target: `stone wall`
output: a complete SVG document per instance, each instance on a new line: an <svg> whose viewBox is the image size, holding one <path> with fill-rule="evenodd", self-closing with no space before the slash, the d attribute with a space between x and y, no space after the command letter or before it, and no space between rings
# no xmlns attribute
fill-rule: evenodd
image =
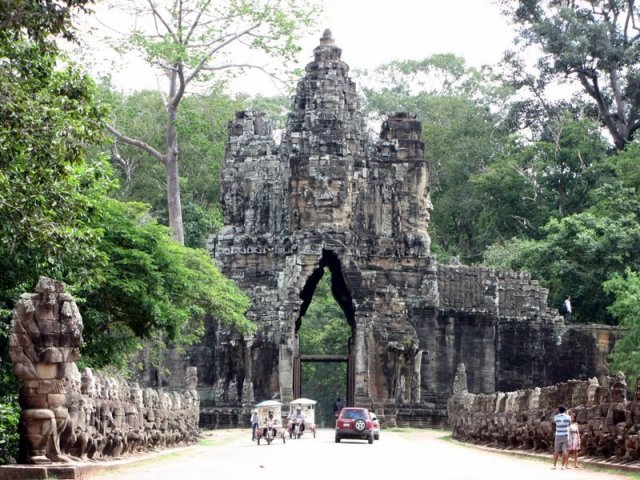
<svg viewBox="0 0 640 480"><path fill-rule="evenodd" d="M63 283L41 277L34 294L23 294L15 307L11 324L10 353L14 366L14 371L21 381L19 400L22 410L19 424L20 442L18 463L42 464L112 457L193 442L198 438L199 398L196 390L197 370L193 366L186 369L180 390L171 391L140 387L136 382L130 383L121 378L103 375L88 368L79 373L75 363L79 356L82 343L82 319L73 298L67 294Z"/></svg>
<svg viewBox="0 0 640 480"><path fill-rule="evenodd" d="M453 393L448 402L448 415L454 438L461 441L504 448L552 452L554 438L553 416L558 413L560 404L576 414L581 436L581 450L580 455L623 463L640 460L640 445L638 437L640 426L640 405L638 396L629 399L624 375L620 373L613 377L606 377L602 385L594 377L590 380L572 380L546 387L488 394L472 394L467 391L465 366L461 364L458 368L453 387Z"/></svg>

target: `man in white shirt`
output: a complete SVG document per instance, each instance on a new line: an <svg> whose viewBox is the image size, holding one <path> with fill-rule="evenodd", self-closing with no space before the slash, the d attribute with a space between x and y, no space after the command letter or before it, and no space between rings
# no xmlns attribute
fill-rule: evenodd
<svg viewBox="0 0 640 480"><path fill-rule="evenodd" d="M564 302L563 307L565 318L567 322L571 321L572 317L572 309L571 300L570 296L567 296Z"/></svg>
<svg viewBox="0 0 640 480"><path fill-rule="evenodd" d="M305 416L303 412L302 414L301 407L297 407L296 411L290 416L289 421L289 430L291 434L296 423L299 419L300 421L300 432L304 432L305 425L304 427Z"/></svg>

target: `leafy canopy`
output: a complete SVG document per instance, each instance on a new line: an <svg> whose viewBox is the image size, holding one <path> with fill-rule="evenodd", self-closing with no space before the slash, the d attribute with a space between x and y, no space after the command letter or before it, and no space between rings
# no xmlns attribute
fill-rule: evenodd
<svg viewBox="0 0 640 480"><path fill-rule="evenodd" d="M605 291L614 296L615 300L608 308L613 317L617 319L619 325L624 333L621 338L617 340L613 351L610 356L611 362L611 370L616 371L623 371L630 385L635 385L638 377L638 368L640 364L640 278L639 272L627 267L623 274L616 274L604 284Z"/></svg>
<svg viewBox="0 0 640 480"><path fill-rule="evenodd" d="M99 206L101 197L111 188L108 165L99 157L89 163L85 146L104 141L102 124L103 108L95 102L93 82L72 65L54 68L57 58L54 53L22 38L10 42L0 42L0 95L4 100L0 106L0 224L0 271L0 308L8 308L21 292L31 291L39 274L76 281L91 282L83 265L102 262L96 247L100 234L89 222Z"/></svg>
<svg viewBox="0 0 640 480"><path fill-rule="evenodd" d="M227 135L228 122L232 119L236 111L244 109L244 101L233 97L227 92L225 84L216 84L205 94L198 96L187 96L182 101L180 114L176 121L176 129L180 140L180 180L185 241L185 245L193 247L204 247L208 236L220 226L220 175ZM162 164L138 148L118 142L112 145L111 161L121 186L116 196L123 200L140 201L151 205L152 214L161 224L168 224L166 173ZM167 118L160 93L146 90L127 94L117 92L109 83L102 83L100 91L102 100L110 107L111 116L120 130L159 148L163 144Z"/></svg>
<svg viewBox="0 0 640 480"><path fill-rule="evenodd" d="M108 163L100 151L105 145L103 122L107 112L97 100L95 85L86 75L59 55L55 44L43 37L37 42L27 38L30 31L27 25L3 33L0 45L0 97L4 100L0 106L0 277L0 346L5 355L10 311L20 294L32 291L40 274L65 281L82 304L81 309L86 318L87 358L97 364L126 364L128 354L136 348L141 338L156 335L177 343L192 342L202 330L201 324L205 311L245 332L253 327L243 315L249 305L246 297L218 272L206 252L177 246L171 241L166 231L149 216L146 207L121 203L107 197L115 187ZM0 374L1 388L11 390L9 362L2 360Z"/></svg>
<svg viewBox="0 0 640 480"><path fill-rule="evenodd" d="M184 244L184 227L182 215L181 185L178 170L180 159L179 141L183 138L178 126L182 112L182 106L190 88L196 84L205 85L214 80L220 80L222 74L252 68L268 72L259 58L265 56L287 63L294 60L300 48L297 44L299 38L316 20L317 6L308 0L231 0L223 2L213 2L209 0L169 0L154 2L124 2L139 22L135 22L129 35L124 39L118 39L117 48L123 51L135 50L142 54L146 61L163 76L167 76L166 97L163 101L166 119L163 128L163 145L159 147L141 137L135 138L110 124L105 126L121 142L141 149L163 165L166 173L167 205L168 219L174 239Z"/></svg>
<svg viewBox="0 0 640 480"><path fill-rule="evenodd" d="M588 206L579 212L559 219L551 218L541 230L542 236L537 240L520 237L492 247L484 254L488 263L497 266L528 270L551 290L550 301L552 305L560 305L563 295L571 295L575 309L574 318L581 322L616 323L607 308L613 301L611 294L603 287L603 283L621 273L628 267L635 271L640 271L640 259L637 254L640 244L640 178L637 167L637 160L640 153L639 145L633 143L628 145L626 150L606 158L599 164L592 167L595 176L601 183L590 191Z"/></svg>
<svg viewBox="0 0 640 480"><path fill-rule="evenodd" d="M93 365L104 365L117 363L124 368L128 357L122 353L131 353L141 346L140 339L148 339L159 333L171 344L185 345L193 343L203 334L203 318L208 314L228 325L233 325L243 333L253 331L254 325L243 315L249 308L248 298L236 288L232 281L223 277L215 267L206 251L182 246L171 240L167 227L158 224L150 215L145 205L136 203L124 203L111 199L105 199L96 226L104 230L100 245L101 252L109 261L91 271L96 280L90 289L79 288L77 294L84 299L82 309L85 328L86 354Z"/></svg>
<svg viewBox="0 0 640 480"><path fill-rule="evenodd" d="M504 241L520 234L533 239L542 237L541 228L552 218L562 218L581 211L591 204L589 192L596 187L600 176L598 166L602 164L608 153L608 145L600 134L598 126L588 119L576 120L565 116L560 126L558 139L544 139L527 143L511 137L506 149L499 156L496 161L480 172L473 174L470 179L482 208L477 217L478 235L486 235L490 243Z"/></svg>
<svg viewBox="0 0 640 480"><path fill-rule="evenodd" d="M574 81L591 100L597 109L600 120L609 133L617 149L622 150L640 126L640 38L636 29L640 21L640 6L633 0L500 0L505 14L510 17L518 28L518 42L525 47L536 46L539 52L537 66L538 74L534 81L541 90L552 82L565 78ZM515 60L514 65L522 66L522 62Z"/></svg>

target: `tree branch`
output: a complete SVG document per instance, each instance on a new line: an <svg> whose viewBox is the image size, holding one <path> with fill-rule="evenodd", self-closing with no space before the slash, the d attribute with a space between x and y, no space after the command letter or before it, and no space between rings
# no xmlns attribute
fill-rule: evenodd
<svg viewBox="0 0 640 480"><path fill-rule="evenodd" d="M531 222L526 218L518 215L510 215L512 219L513 219L519 222L525 227L530 229L534 228Z"/></svg>
<svg viewBox="0 0 640 480"><path fill-rule="evenodd" d="M275 75L264 67L258 65L252 64L226 64L222 65L202 67L202 71L217 71L232 68L249 68L256 69L261 71L270 77L279 82L285 84L286 82Z"/></svg>
<svg viewBox="0 0 640 480"><path fill-rule="evenodd" d="M185 79L185 84L187 84L196 77L215 53L231 43L235 40L245 35L258 28L261 24L260 22L249 27L243 31L232 36L225 41L221 44L213 48L204 56L200 62L195 68L191 74Z"/></svg>
<svg viewBox="0 0 640 480"><path fill-rule="evenodd" d="M624 24L624 39L625 45L628 45L628 34L629 26L632 21L633 9L633 0L632 0L628 2L628 8L627 13Z"/></svg>
<svg viewBox="0 0 640 480"><path fill-rule="evenodd" d="M166 29L168 33L177 44L178 42L174 32L169 24L165 20L157 9L152 0L147 0L147 4L148 3L153 13L154 19L154 24L156 19L160 20ZM161 36L162 36L159 31L156 22L156 32Z"/></svg>
<svg viewBox="0 0 640 480"><path fill-rule="evenodd" d="M181 46L183 43L183 39L182 24L184 11L183 13L183 4L182 0L178 0L179 5L177 18L178 24L177 35L178 33L178 42Z"/></svg>
<svg viewBox="0 0 640 480"><path fill-rule="evenodd" d="M1 204L7 207L16 211L17 212L24 218L26 217L25 213L20 209L0 199L0 204Z"/></svg>
<svg viewBox="0 0 640 480"><path fill-rule="evenodd" d="M182 63L177 65L177 72L179 83L178 89L176 93L170 100L175 109L177 108L184 94L186 87L186 85Z"/></svg>
<svg viewBox="0 0 640 480"><path fill-rule="evenodd" d="M119 140L129 145L131 145L141 149L145 151L154 157L159 160L164 164L166 161L166 156L162 154L155 149L144 142L126 136L104 121L105 128L111 133Z"/></svg>
<svg viewBox="0 0 640 480"><path fill-rule="evenodd" d="M640 120L636 120L632 125L628 127L627 132L627 136L630 140L632 138L634 133L639 129L640 129Z"/></svg>
<svg viewBox="0 0 640 480"><path fill-rule="evenodd" d="M228 38L234 35L232 34L225 34L227 35L222 35L219 37L215 38L209 42L203 43L193 44L189 45L189 47L196 48L201 48L205 47L208 48L215 44L216 44L222 41L227 38Z"/></svg>
<svg viewBox="0 0 640 480"><path fill-rule="evenodd" d="M620 120L626 121L624 112L625 108L625 102L623 101L618 82L618 75L616 69L612 67L609 72L610 76L610 84L613 91L615 101L617 113Z"/></svg>
<svg viewBox="0 0 640 480"><path fill-rule="evenodd" d="M598 86L597 76L591 76L592 84L589 83L585 72L578 72L579 79L589 95L596 101L603 122L612 136L617 149L623 149L627 141L618 130L616 126L608 106L603 97Z"/></svg>
<svg viewBox="0 0 640 480"><path fill-rule="evenodd" d="M201 18L204 13L210 4L212 0L207 0L205 4L201 7L198 13L185 37L184 41L184 45L188 45L191 38L196 28L199 24Z"/></svg>

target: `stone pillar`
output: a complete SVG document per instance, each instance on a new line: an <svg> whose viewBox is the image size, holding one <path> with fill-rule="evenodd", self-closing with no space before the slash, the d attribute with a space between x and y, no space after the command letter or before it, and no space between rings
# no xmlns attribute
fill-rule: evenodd
<svg viewBox="0 0 640 480"><path fill-rule="evenodd" d="M278 371L280 391L280 398L282 403L286 404L294 399L293 396L293 355L291 343L293 340L288 338L288 335L284 334L281 340L279 351L278 367Z"/></svg>
<svg viewBox="0 0 640 480"><path fill-rule="evenodd" d="M244 375L244 379L242 389L242 395L241 402L244 404L253 404L255 401L253 390L253 379L252 356L252 348L254 341L254 336L245 336Z"/></svg>
<svg viewBox="0 0 640 480"><path fill-rule="evenodd" d="M368 336L367 317L356 316L356 338L354 343L355 355L355 376L354 395L356 405L365 405L371 403L369 387L369 370L368 365L370 360L369 355L375 355L375 349L368 350L367 345L371 344L371 340Z"/></svg>

